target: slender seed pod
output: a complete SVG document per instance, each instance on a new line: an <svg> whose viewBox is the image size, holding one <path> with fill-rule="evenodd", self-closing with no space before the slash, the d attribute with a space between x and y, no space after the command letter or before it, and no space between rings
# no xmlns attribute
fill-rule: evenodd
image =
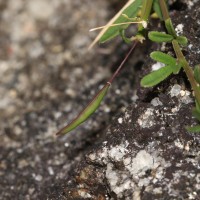
<svg viewBox="0 0 200 200"><path fill-rule="evenodd" d="M63 135L69 132L74 129L89 118L97 109L105 96L111 84L109 83L111 82L107 82L105 86L100 90L89 104L79 113L77 117L73 120L66 126L59 131L58 131L56 135Z"/></svg>

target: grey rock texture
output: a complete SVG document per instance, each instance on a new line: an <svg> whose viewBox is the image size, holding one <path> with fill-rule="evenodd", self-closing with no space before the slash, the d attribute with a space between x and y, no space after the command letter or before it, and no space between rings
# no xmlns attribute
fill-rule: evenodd
<svg viewBox="0 0 200 200"><path fill-rule="evenodd" d="M199 179L200 173L200 135L187 132L185 127L196 123L195 119L191 117L191 108L195 105L188 81L183 72L179 75L171 76L165 81L156 87L148 89L139 88L139 79L152 70L154 63L148 57L144 63L143 70L138 72L139 77L136 81L138 99L135 104L130 105L126 110L117 115L98 144L91 147L91 149L73 171L71 176L67 177L63 185L50 196L50 199L56 199L60 195L59 199L132 199L136 200L163 199L199 199L200 193L200 183ZM171 4L172 14L176 29L179 33L187 36L189 40L189 46L185 50L186 56L192 66L200 62L199 51L199 45L200 39L198 33L199 5L198 1L192 8L191 2L179 2L180 10L176 10L177 4ZM167 52L173 53L170 45L156 45L152 46L153 51L161 48ZM193 15L191 16L191 9L193 9Z"/></svg>
<svg viewBox="0 0 200 200"><path fill-rule="evenodd" d="M121 5L118 1L60 0L41 0L9 0L0 2L0 94L0 199L76 199L143 199L198 199L200 195L200 135L186 132L185 126L197 123L191 116L191 109L194 104L189 84L183 72L179 75L170 77L155 88L145 89L139 87L139 79L149 72L154 64L147 56L150 51L161 48L171 52L171 47L167 45L163 46L147 44L139 48L132 56L123 72L114 83L99 111L87 122L73 132L63 137L56 138L54 133L65 123L66 117L69 122L87 103L95 93L105 82L124 57L128 48L120 39L112 43L99 47L95 47L94 51L88 52L87 48L94 37L96 33L88 34L89 29L104 24ZM188 37L190 44L185 50L185 54L191 65L200 63L199 9L200 5L197 1L179 1L170 1L170 8L177 30Z"/></svg>

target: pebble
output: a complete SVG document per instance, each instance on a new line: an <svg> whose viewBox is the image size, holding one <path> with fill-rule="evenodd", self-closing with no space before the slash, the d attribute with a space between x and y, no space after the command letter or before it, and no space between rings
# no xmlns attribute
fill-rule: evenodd
<svg viewBox="0 0 200 200"><path fill-rule="evenodd" d="M122 124L123 120L122 118L118 118L118 123L121 124Z"/></svg>
<svg viewBox="0 0 200 200"><path fill-rule="evenodd" d="M40 175L34 175L35 180L39 182L42 181L43 177Z"/></svg>
<svg viewBox="0 0 200 200"><path fill-rule="evenodd" d="M178 96L180 94L181 90L181 86L177 84L175 84L170 91L170 93L171 97Z"/></svg>

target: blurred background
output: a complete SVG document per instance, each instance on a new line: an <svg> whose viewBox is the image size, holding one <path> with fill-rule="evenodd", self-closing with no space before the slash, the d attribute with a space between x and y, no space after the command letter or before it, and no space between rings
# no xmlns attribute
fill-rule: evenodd
<svg viewBox="0 0 200 200"><path fill-rule="evenodd" d="M121 6L117 0L110 1L98 0L94 1L86 0L0 0L0 153L0 199L45 199L55 189L54 185L59 185L60 180L66 179L67 175L74 164L79 161L84 152L98 138L102 138L99 134L111 118L115 111L131 102L135 98L133 90L129 90L132 81L123 78L118 86L114 85L110 97L95 116L75 132L64 137L55 138L56 131L73 118L88 102L95 93L104 83L123 58L127 45L122 46L119 40L109 46L94 47L89 53L87 49L97 33L89 33L89 29L105 24ZM130 72L125 72L125 77L132 76ZM119 98L111 98L119 94ZM120 44L120 49L116 47ZM130 102L124 100L128 98Z"/></svg>
<svg viewBox="0 0 200 200"><path fill-rule="evenodd" d="M83 95L83 91L109 75L109 71L104 65L105 61L104 56L112 51L109 50L100 52L94 51L88 52L87 49L96 33L89 33L89 29L100 25L104 25L109 17L108 10L109 6L107 1L73 0L0 0L0 152L0 199L44 199L44 191L57 180L63 178L67 172L68 166L75 160L72 150L68 150L70 145L76 148L81 148L79 143L77 144L68 143L66 137L58 139L55 136L56 131L68 120L72 119L83 106L83 101L89 98L87 93ZM70 163L67 159L71 159Z"/></svg>

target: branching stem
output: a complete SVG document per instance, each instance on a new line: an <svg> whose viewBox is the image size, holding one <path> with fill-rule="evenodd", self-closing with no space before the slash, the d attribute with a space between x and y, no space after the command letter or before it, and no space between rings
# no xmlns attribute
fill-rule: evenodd
<svg viewBox="0 0 200 200"><path fill-rule="evenodd" d="M179 62L180 62L189 80L193 90L194 90L195 96L198 102L199 104L200 102L200 93L197 82L196 81L194 77L194 75L193 71L189 65L182 52L180 46L176 40L173 40L172 42L174 51L175 51L177 57Z"/></svg>
<svg viewBox="0 0 200 200"><path fill-rule="evenodd" d="M177 37L177 36L170 18L166 3L164 0L159 0L160 6L163 16L168 33L174 36L175 39L172 42L173 48L176 54L176 56L178 60L181 64L189 80L193 90L194 90L195 95L196 99L200 105L200 91L198 87L198 85L195 79L193 71L189 65L182 52L179 44L176 39Z"/></svg>

